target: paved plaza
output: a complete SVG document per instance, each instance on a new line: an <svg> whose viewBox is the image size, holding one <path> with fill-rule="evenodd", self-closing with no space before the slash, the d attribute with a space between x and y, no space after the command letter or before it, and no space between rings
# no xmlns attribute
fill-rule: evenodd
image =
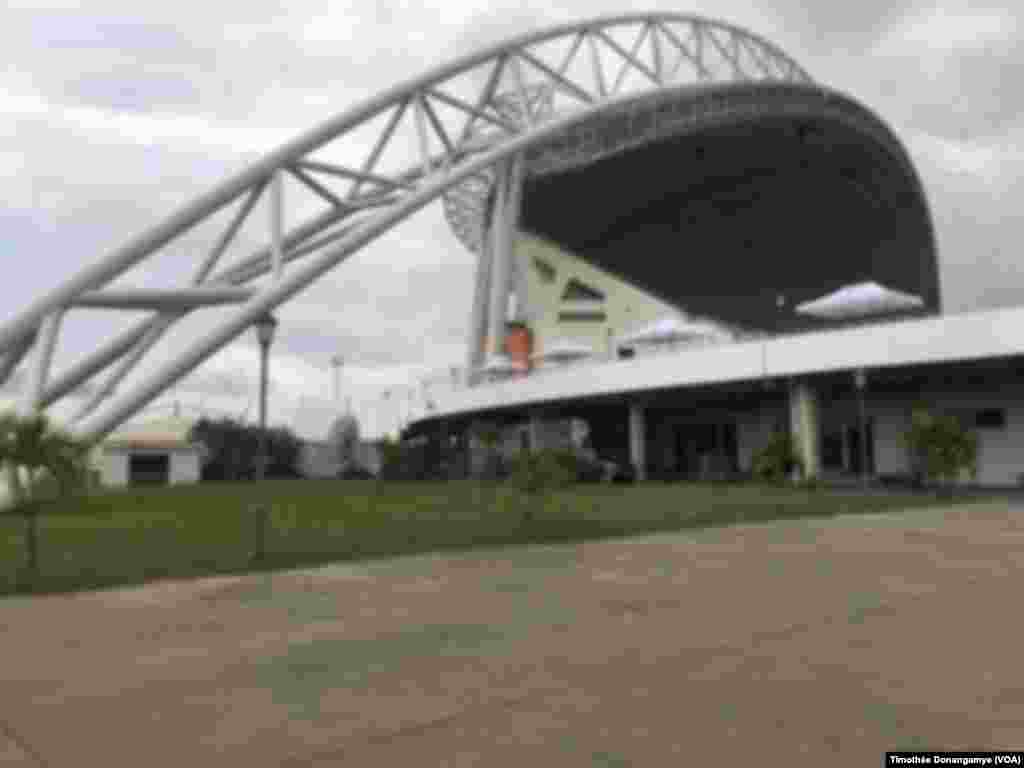
<svg viewBox="0 0 1024 768"><path fill-rule="evenodd" d="M71 768L217 766L625 766L733 764L753 755L790 766L877 766L885 749L1024 748L1024 665L1021 661L1020 591L1024 580L1024 509L1015 502L987 502L900 514L775 523L571 545L446 556L424 556L298 572L177 582L90 594L0 600L0 766Z"/></svg>

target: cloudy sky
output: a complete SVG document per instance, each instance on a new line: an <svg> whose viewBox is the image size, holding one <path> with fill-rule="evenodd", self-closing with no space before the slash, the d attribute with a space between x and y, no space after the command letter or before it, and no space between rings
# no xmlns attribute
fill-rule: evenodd
<svg viewBox="0 0 1024 768"><path fill-rule="evenodd" d="M820 81L853 95L876 110L904 140L924 179L938 232L945 306L951 312L1024 303L1024 267L1018 266L1018 245L1024 235L1024 91L1017 80L1024 69L1024 11L1007 3L804 0L661 2L630 6L603 0L540 1L434 0L419 2L352 0L140 3L135 0L9 0L0 7L0 40L6 65L0 69L0 259L6 268L0 286L0 323L16 314L35 295L135 235L259 155L363 98L446 60L511 35L560 21L641 9L697 12L732 21L776 42ZM272 422L287 423L309 438L323 437L332 414L330 358L338 353L346 359L340 382L370 434L394 427L404 389L384 400L382 394L463 363L474 261L446 228L439 206L433 206L378 241L282 308L272 367ZM202 366L164 399L254 417L258 349L249 333ZM107 334L137 320L134 315L77 311L66 321L58 351L58 370L91 349ZM167 275L183 275L174 250L131 275L130 285L165 287ZM209 321L191 319L151 355L156 364Z"/></svg>

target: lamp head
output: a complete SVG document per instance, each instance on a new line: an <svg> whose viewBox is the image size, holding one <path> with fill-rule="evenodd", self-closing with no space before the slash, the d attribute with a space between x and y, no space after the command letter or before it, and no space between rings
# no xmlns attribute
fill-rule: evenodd
<svg viewBox="0 0 1024 768"><path fill-rule="evenodd" d="M268 313L260 317L254 324L256 328L257 336L259 342L261 346L268 346L272 343L278 322L272 314Z"/></svg>

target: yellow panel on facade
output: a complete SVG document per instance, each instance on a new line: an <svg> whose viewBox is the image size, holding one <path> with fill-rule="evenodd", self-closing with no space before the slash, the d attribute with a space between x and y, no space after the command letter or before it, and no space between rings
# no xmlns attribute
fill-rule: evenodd
<svg viewBox="0 0 1024 768"><path fill-rule="evenodd" d="M530 234L521 233L516 237L515 250L516 263L527 266L527 294L531 305L528 314L534 333L534 350L542 353L548 344L559 339L570 339L589 345L598 357L610 357L614 354L613 343L615 337L620 336L670 313L680 313L679 309L658 299L552 243ZM604 300L562 300L569 281L575 281L603 295ZM545 265L538 269L536 262Z"/></svg>

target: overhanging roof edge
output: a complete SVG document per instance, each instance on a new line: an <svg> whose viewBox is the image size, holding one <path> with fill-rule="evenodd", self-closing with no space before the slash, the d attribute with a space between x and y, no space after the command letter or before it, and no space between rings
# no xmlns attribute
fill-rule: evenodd
<svg viewBox="0 0 1024 768"><path fill-rule="evenodd" d="M1024 306L951 315L909 319L853 328L804 333L770 339L683 350L673 354L579 365L511 381L485 385L439 397L433 419L581 398L623 395L676 387L680 388L813 375L860 368L869 369L970 361L1024 355Z"/></svg>

